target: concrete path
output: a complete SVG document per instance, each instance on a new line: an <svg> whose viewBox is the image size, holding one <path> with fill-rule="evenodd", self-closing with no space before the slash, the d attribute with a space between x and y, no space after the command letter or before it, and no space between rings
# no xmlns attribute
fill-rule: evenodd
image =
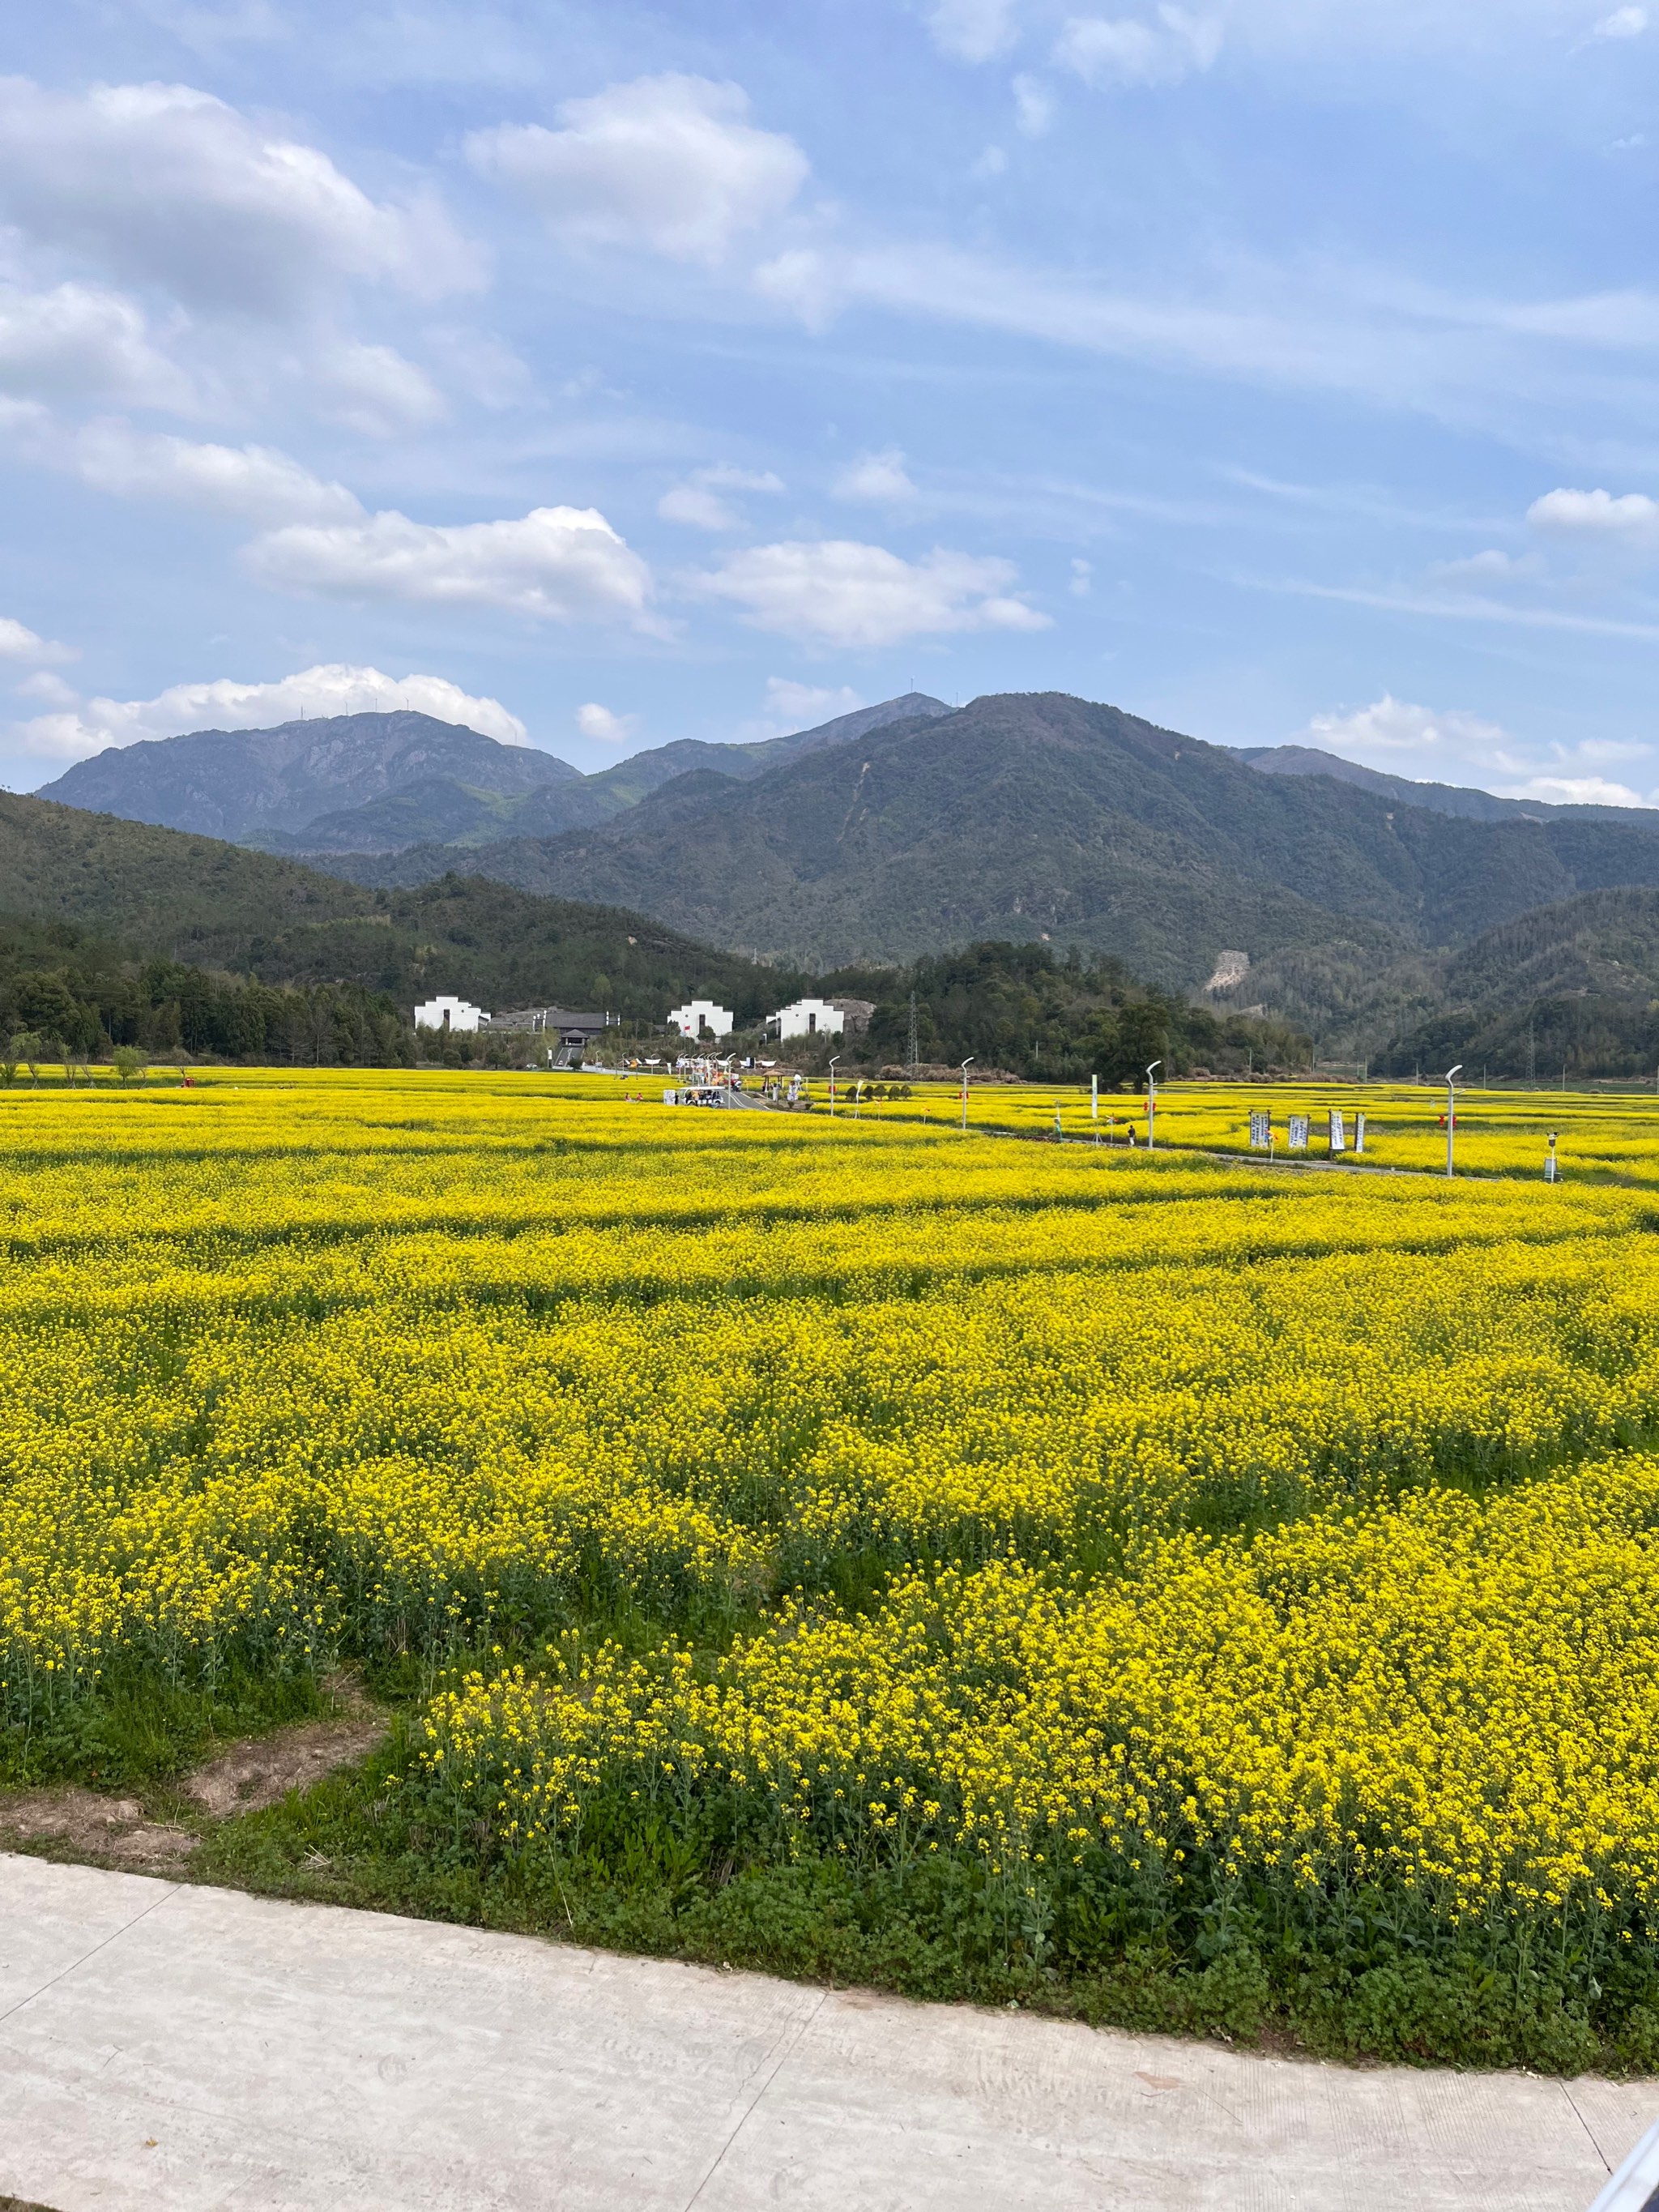
<svg viewBox="0 0 1659 2212"><path fill-rule="evenodd" d="M1659 2109L1659 2085L1325 2067L953 2007L928 2008L363 1913L259 1900L234 1893L0 1855L0 2190L69 2212L1582 2212Z"/></svg>

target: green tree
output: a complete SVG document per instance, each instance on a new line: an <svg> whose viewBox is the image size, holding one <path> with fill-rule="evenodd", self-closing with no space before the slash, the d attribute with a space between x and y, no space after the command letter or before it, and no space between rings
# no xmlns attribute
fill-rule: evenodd
<svg viewBox="0 0 1659 2212"><path fill-rule="evenodd" d="M94 1044L100 1033L96 1012L79 1000L62 971L49 971L24 976L16 989L17 1011L26 1030L51 1039L64 1039L76 1046Z"/></svg>
<svg viewBox="0 0 1659 2212"><path fill-rule="evenodd" d="M1170 1028L1165 1010L1153 1000L1130 1001L1101 1020L1097 1030L1093 1072L1104 1082L1139 1081L1149 1062L1168 1058Z"/></svg>

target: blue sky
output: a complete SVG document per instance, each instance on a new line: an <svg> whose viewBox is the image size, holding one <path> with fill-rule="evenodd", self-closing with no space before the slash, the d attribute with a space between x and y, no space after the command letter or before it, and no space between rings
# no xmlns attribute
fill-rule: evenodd
<svg viewBox="0 0 1659 2212"><path fill-rule="evenodd" d="M776 5L307 6L275 0L62 0L9 25L0 80L0 780L28 789L112 742L404 701L595 767L672 738L767 735L917 684L942 696L1062 688L1222 743L1310 742L1402 773L1553 798L1659 797L1659 283L1653 272L1659 7L1495 0L827 0Z"/></svg>

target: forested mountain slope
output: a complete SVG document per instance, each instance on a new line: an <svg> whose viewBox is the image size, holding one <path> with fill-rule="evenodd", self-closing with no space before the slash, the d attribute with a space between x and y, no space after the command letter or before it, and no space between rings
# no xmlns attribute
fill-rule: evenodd
<svg viewBox="0 0 1659 2212"><path fill-rule="evenodd" d="M782 763L744 783L703 769L674 779L609 823L547 840L507 840L469 854L468 865L529 890L635 905L681 928L770 957L829 966L855 959L903 960L982 937L1055 942L1116 954L1140 975L1167 987L1201 986L1224 948L1247 952L1253 963L1292 951L1385 964L1416 949L1457 945L1537 905L1612 884L1659 884L1659 818L1584 819L1577 809L1485 823L1407 806L1326 775L1265 775L1230 751L1063 694L988 696L954 714L902 721ZM385 863L349 864L360 880L409 883L453 864L442 848L416 848Z"/></svg>

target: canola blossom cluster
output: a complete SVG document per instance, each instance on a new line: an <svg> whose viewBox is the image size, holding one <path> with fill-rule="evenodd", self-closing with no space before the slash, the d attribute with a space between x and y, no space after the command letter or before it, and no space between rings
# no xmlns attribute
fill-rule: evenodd
<svg viewBox="0 0 1659 2212"><path fill-rule="evenodd" d="M709 1664L678 1640L641 1659L608 1642L544 1674L477 1672L435 1701L426 1723L425 1769L433 1784L460 1776L470 1807L490 1793L512 1849L577 1841L595 1796L618 1790L653 1812L713 1789L756 1797L779 1847L910 1856L968 1844L1012 1876L1095 1851L1157 1860L1167 1877L1201 1851L1232 1876L1252 1866L1315 1887L1332 1878L1395 1879L1455 1919L1504 1897L1530 1908L1659 1898L1659 1462L1632 1457L1570 1479L1547 1479L1482 1510L1468 1496L1433 1491L1371 1516L1313 1519L1246 1540L1171 1540L1133 1578L1064 1578L1006 1555L975 1569L902 1573L868 1616L795 1601Z"/></svg>
<svg viewBox="0 0 1659 2212"><path fill-rule="evenodd" d="M430 1698L402 1788L408 1801L513 1859L578 1850L602 1821L722 1822L758 1851L890 1865L963 1850L1026 1894L1092 1853L1178 1885L1196 1863L1308 1887L1349 1878L1398 1884L1452 1918L1487 1906L1645 1908L1659 1878L1655 1525L1659 1525L1659 1214L1641 1181L1370 1178L959 1133L941 1118L676 1113L562 1078L376 1074L259 1077L239 1069L182 1091L0 1096L0 1694L9 1726L27 1730L132 1670L198 1684L232 1664L281 1672L411 1652L457 1670ZM1659 1119L1631 1103L1624 1152L1659 1155Z"/></svg>
<svg viewBox="0 0 1659 2212"><path fill-rule="evenodd" d="M1417 1173L1444 1171L1448 1101L1444 1082L1354 1084L1282 1078L1270 1085L1222 1081L1164 1086L1157 1095L1152 1133L1156 1150L1248 1157L1261 1149L1252 1143L1251 1115L1267 1119L1273 1158L1280 1163L1377 1166ZM1564 1178L1659 1182L1659 1117L1649 1104L1655 1094L1630 1087L1623 1095L1544 1089L1503 1091L1458 1089L1452 1102L1455 1171L1476 1177L1542 1178L1552 1149ZM1091 1096L1087 1088L999 1082L969 1089L967 1119L969 1129L1048 1139L1058 1130L1066 1142L1145 1152L1149 1133L1145 1090L1133 1085ZM937 1126L961 1121L961 1094L919 1091L904 1099L868 1097L842 1085L839 1114L860 1122L907 1121ZM1305 1148L1290 1151L1292 1118L1306 1123ZM1332 1109L1340 1117L1339 1150L1332 1151ZM1355 1151L1364 1113L1364 1153Z"/></svg>

